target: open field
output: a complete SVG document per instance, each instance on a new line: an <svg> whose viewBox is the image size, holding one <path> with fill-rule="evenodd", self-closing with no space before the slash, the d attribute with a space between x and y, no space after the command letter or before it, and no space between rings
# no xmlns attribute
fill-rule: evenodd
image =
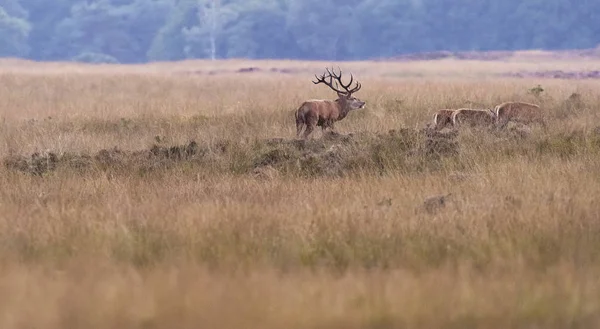
<svg viewBox="0 0 600 329"><path fill-rule="evenodd" d="M330 63L281 61L196 61L128 66L91 66L57 63L0 62L0 296L0 328L577 328L597 328L600 321L600 80L509 78L504 73L544 70L585 71L600 67L600 60L555 60L445 61L335 63L358 78L364 87L355 95L368 103L335 125L339 134L323 134L317 128L308 142L295 141L294 111L305 99L335 97L326 87L309 82ZM509 126L506 131L466 130L433 134L422 130L437 108L491 107L509 99L538 103L548 112L550 128ZM579 102L566 101L573 92L582 95ZM537 96L529 91L539 84L545 90ZM443 194L444 204L425 200Z"/></svg>

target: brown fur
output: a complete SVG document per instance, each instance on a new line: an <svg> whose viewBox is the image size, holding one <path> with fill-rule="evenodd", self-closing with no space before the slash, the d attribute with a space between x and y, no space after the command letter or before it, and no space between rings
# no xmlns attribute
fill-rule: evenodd
<svg viewBox="0 0 600 329"><path fill-rule="evenodd" d="M451 109L441 109L437 111L436 111L433 116L433 125L434 129L439 130L449 126L452 126L452 114L453 114L455 110Z"/></svg>
<svg viewBox="0 0 600 329"><path fill-rule="evenodd" d="M453 126L468 125L472 127L477 126L492 126L495 122L495 114L491 110L485 109L471 109L463 108L455 111L452 115L452 122Z"/></svg>
<svg viewBox="0 0 600 329"><path fill-rule="evenodd" d="M316 126L320 126L324 132L327 128L334 129L334 123L343 119L347 116L350 111L364 107L366 103L351 95L360 89L361 85L357 83L356 87L352 89L348 89L352 83L353 77L351 76L350 82L346 85L341 82L341 72L337 75L327 70L329 81L327 83L325 74L317 78L317 82L313 81L313 84L324 83L337 93L339 99L333 100L310 100L303 102L301 106L295 112L297 135L299 137L304 127L306 127L303 136L304 140L310 135ZM336 79L344 90L337 89L332 83L333 79Z"/></svg>
<svg viewBox="0 0 600 329"><path fill-rule="evenodd" d="M537 123L546 128L546 125L544 112L538 105L529 103L519 102L505 102L498 105L493 109L496 117L496 124L500 127L504 127L511 121L526 124Z"/></svg>
<svg viewBox="0 0 600 329"><path fill-rule="evenodd" d="M363 107L365 103L354 97L347 97L344 95L339 95L338 99L334 101L330 100L309 100L304 102L298 109L295 114L297 131L299 137L304 127L306 127L303 138L307 138L316 126L320 126L324 132L327 128L334 129L334 123L345 118L351 110Z"/></svg>

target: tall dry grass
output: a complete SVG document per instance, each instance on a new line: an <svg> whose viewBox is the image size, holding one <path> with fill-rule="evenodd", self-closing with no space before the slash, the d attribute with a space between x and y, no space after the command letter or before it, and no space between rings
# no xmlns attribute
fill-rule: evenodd
<svg viewBox="0 0 600 329"><path fill-rule="evenodd" d="M31 67L7 66L0 77L0 154L4 159L52 152L66 161L37 175L8 166L0 168L0 320L1 328L357 328L444 327L448 328L595 327L600 323L600 205L600 147L598 82L494 78L488 74L518 68L556 65L547 63L492 63L425 64L349 63L364 86L358 94L368 105L337 124L338 132L355 134L349 142L323 141L319 130L304 151L285 144L269 144L266 139L294 137L293 111L305 98L332 97L330 91L309 81L326 63L232 61L228 63L190 63L105 67L38 65L36 73ZM548 132L536 127L524 134L462 130L457 138L458 153L433 157L415 151L421 143L415 132L431 119L432 112L439 108L492 106L508 99L540 103L551 117ZM205 153L188 159L151 159L136 154L157 144L163 149L195 140ZM425 198L450 193L444 207L430 213L423 205ZM266 175L254 175L258 161L280 157L288 162L273 163ZM320 157L304 158L306 152L320 153L320 147L337 149L335 161ZM574 92L582 94L582 103L568 107L562 102ZM263 68L256 73L235 73L236 68L249 66ZM527 92L540 82L545 90L539 98ZM297 69L291 74L269 73L271 67ZM312 169L338 164L336 174ZM422 79L406 73L411 70L422 73ZM230 71L211 75L205 72L219 69ZM561 63L565 67L585 64ZM387 135L394 128L400 135Z"/></svg>

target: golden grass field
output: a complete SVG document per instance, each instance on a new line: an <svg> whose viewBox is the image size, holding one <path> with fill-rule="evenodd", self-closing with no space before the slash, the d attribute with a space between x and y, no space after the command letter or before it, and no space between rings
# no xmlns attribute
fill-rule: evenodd
<svg viewBox="0 0 600 329"><path fill-rule="evenodd" d="M599 60L515 60L503 62L453 61L335 63L364 85L357 95L368 104L335 125L338 132L348 136L324 136L318 128L308 143L295 142L294 110L307 98L334 98L334 93L309 81L332 63L240 60L93 66L8 60L0 63L0 252L0 328L536 328L596 328L600 323L600 81L500 78L495 74L520 70L581 70L599 67ZM549 130L511 126L505 131L460 130L457 137L442 138L435 146L419 132L437 108L491 107L509 99L535 102L548 111ZM449 194L443 207L429 211L423 204L428 197ZM580 103L564 103L573 92L581 95ZM538 97L528 91L539 84L545 89ZM246 66L260 68L252 73L235 73ZM291 74L269 72L271 68L288 69Z"/></svg>

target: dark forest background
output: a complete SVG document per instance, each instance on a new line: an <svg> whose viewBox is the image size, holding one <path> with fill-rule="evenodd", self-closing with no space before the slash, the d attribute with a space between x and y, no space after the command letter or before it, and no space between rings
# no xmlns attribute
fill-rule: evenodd
<svg viewBox="0 0 600 329"><path fill-rule="evenodd" d="M37 60L73 60L91 62L135 63L193 58L271 58L335 60L349 60L387 57L409 53L445 50L451 51L592 48L600 44L600 1L594 0L224 0L0 0L0 57L19 57Z"/></svg>

